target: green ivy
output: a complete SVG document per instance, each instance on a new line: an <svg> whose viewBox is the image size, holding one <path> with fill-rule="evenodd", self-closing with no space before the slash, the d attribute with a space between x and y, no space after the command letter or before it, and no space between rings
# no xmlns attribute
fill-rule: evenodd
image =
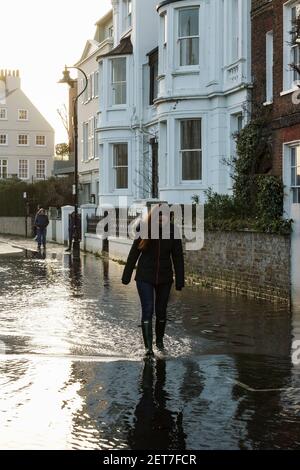
<svg viewBox="0 0 300 470"><path fill-rule="evenodd" d="M283 209L284 187L281 178L268 174L272 167L271 132L267 120L262 113L258 113L258 117L249 122L236 136L237 148L237 157L233 159L231 166L233 167L233 195L224 195L213 192L211 188L206 192L205 215L205 225L207 230L249 230L287 235L292 231L292 220L283 219ZM196 194L193 198L193 202L199 202L199 198Z"/></svg>

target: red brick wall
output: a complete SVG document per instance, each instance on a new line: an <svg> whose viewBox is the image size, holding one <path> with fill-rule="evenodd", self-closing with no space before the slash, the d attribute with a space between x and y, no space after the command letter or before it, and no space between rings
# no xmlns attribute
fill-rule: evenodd
<svg viewBox="0 0 300 470"><path fill-rule="evenodd" d="M252 0L252 57L253 97L254 104L260 105L265 102L266 98L265 90L266 86L266 55L265 51L266 35L268 31L273 30L274 40L274 57L273 80L273 104L267 107L267 110L273 131L273 169L271 173L282 176L282 147L283 143L295 140L300 139L300 105L296 105L292 103L292 93L281 97L280 94L283 90L283 5L287 0L275 0L271 1L263 0Z"/></svg>

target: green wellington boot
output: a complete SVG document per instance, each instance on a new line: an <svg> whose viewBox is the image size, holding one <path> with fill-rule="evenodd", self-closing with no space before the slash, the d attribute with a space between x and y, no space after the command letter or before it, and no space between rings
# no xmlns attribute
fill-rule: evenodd
<svg viewBox="0 0 300 470"><path fill-rule="evenodd" d="M156 337L156 345L159 350L163 350L164 348L163 338L165 333L166 324L166 320L157 320L156 323L155 327Z"/></svg>
<svg viewBox="0 0 300 470"><path fill-rule="evenodd" d="M146 352L146 357L150 357L154 356L152 346L153 338L152 325L152 321L142 321L142 328L143 338L145 346Z"/></svg>

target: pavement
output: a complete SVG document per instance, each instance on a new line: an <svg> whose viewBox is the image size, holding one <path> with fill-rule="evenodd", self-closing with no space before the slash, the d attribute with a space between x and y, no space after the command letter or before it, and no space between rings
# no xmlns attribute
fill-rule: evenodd
<svg viewBox="0 0 300 470"><path fill-rule="evenodd" d="M20 237L13 235L4 235L0 234L0 255L5 255L10 254L19 253L24 250L37 251L37 244L35 240L31 238ZM57 253L62 252L65 248L64 246L49 242L47 244L47 251L51 253Z"/></svg>
<svg viewBox="0 0 300 470"><path fill-rule="evenodd" d="M0 255L6 255L10 254L19 253L23 251L21 250L23 249L14 247L7 243L4 243L0 241Z"/></svg>

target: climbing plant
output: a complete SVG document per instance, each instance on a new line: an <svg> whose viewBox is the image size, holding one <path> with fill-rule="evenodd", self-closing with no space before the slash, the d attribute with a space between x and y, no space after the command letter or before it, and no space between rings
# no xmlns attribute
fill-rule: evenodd
<svg viewBox="0 0 300 470"><path fill-rule="evenodd" d="M206 192L205 214L206 228L214 230L219 229L226 230L249 229L284 234L291 233L291 221L283 219L283 207L284 187L281 178L270 174L272 167L272 149L271 130L263 109L235 136L236 141L237 155L231 160L233 184L233 195L222 195L215 193L210 189ZM196 202L198 197L195 195L192 199Z"/></svg>

